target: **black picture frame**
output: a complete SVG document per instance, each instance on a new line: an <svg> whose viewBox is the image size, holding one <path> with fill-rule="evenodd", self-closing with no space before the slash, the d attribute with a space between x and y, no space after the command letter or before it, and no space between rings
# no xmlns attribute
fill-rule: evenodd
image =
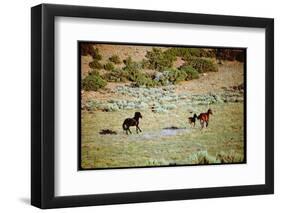
<svg viewBox="0 0 281 213"><path fill-rule="evenodd" d="M42 4L31 8L31 126L31 204L37 207L45 209L50 208L72 207L98 205L130 203L164 201L175 200L237 196L268 194L274 193L274 20L269 18L244 17L186 13L155 11L107 8L97 7L74 6L46 4ZM84 195L62 196L55 196L55 155L55 113L54 56L54 27L55 17L68 17L93 18L120 20L190 24L260 28L265 29L266 44L265 51L265 100L266 104L265 109L266 120L265 129L265 184L255 185L231 186L190 189L185 189L153 191Z"/></svg>

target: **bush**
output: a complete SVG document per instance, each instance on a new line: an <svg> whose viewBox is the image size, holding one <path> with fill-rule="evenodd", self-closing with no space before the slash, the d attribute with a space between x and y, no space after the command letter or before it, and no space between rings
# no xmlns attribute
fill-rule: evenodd
<svg viewBox="0 0 281 213"><path fill-rule="evenodd" d="M200 56L200 57L211 58L215 58L216 56L216 49L201 49Z"/></svg>
<svg viewBox="0 0 281 213"><path fill-rule="evenodd" d="M166 54L171 55L175 57L180 57L186 60L192 57L200 57L203 50L202 48L192 48L178 47L174 47L165 51Z"/></svg>
<svg viewBox="0 0 281 213"><path fill-rule="evenodd" d="M143 59L141 62L141 68L144 69L149 69L150 68L150 64L148 60Z"/></svg>
<svg viewBox="0 0 281 213"><path fill-rule="evenodd" d="M91 55L93 59L100 60L102 59L102 57L99 53L99 49L97 48L93 48L90 55Z"/></svg>
<svg viewBox="0 0 281 213"><path fill-rule="evenodd" d="M187 80L198 79L199 77L199 72L194 68L190 66L182 66L180 69L181 71L186 73L187 75L185 80Z"/></svg>
<svg viewBox="0 0 281 213"><path fill-rule="evenodd" d="M133 62L131 56L127 57L127 58L123 60L123 63L127 66L131 64Z"/></svg>
<svg viewBox="0 0 281 213"><path fill-rule="evenodd" d="M194 79L199 78L199 74L196 69L193 68L189 66L184 66L186 67L182 67L179 71L179 69L172 69L166 70L162 73L157 73L155 76L154 81L159 85L165 86L171 84L176 84L182 81Z"/></svg>
<svg viewBox="0 0 281 213"><path fill-rule="evenodd" d="M112 71L114 68L114 64L110 62L109 62L104 65L104 69L108 71Z"/></svg>
<svg viewBox="0 0 281 213"><path fill-rule="evenodd" d="M170 84L170 82L169 81L166 73L167 73L165 70L164 72L160 73L162 72L157 72L154 77L153 79L156 83L158 85L162 86L166 86Z"/></svg>
<svg viewBox="0 0 281 213"><path fill-rule="evenodd" d="M140 72L136 75L135 76L135 83L134 85L138 87L140 86L153 87L157 84L152 80L152 78L146 74Z"/></svg>
<svg viewBox="0 0 281 213"><path fill-rule="evenodd" d="M124 60L123 61L125 65L125 67L123 67L123 70L126 71L136 71L140 69L142 69L142 65L139 63L133 61L130 55L129 57Z"/></svg>
<svg viewBox="0 0 281 213"><path fill-rule="evenodd" d="M88 43L80 43L80 52L82 56L92 55L91 54L91 52L93 48L92 44Z"/></svg>
<svg viewBox="0 0 281 213"><path fill-rule="evenodd" d="M106 73L103 77L106 81L113 82L126 82L128 78L128 74L127 72L122 70L123 69L114 69L113 71L109 72Z"/></svg>
<svg viewBox="0 0 281 213"><path fill-rule="evenodd" d="M117 55L113 55L108 59L115 64L120 64L121 62L120 57Z"/></svg>
<svg viewBox="0 0 281 213"><path fill-rule="evenodd" d="M167 73L167 75L169 82L173 82L171 83L176 84L182 81L186 80L187 76L187 73L183 71L176 69L171 69L173 70L169 70Z"/></svg>
<svg viewBox="0 0 281 213"><path fill-rule="evenodd" d="M220 61L221 60L227 60L231 61L238 60L236 61L244 62L245 51L241 49L229 49L223 48L219 48L215 50L216 54L216 58Z"/></svg>
<svg viewBox="0 0 281 213"><path fill-rule="evenodd" d="M245 62L245 55L244 51L240 51L242 52L238 52L236 55L235 59L240 62Z"/></svg>
<svg viewBox="0 0 281 213"><path fill-rule="evenodd" d="M164 53L161 49L157 48L153 48L152 51L147 51L146 56L144 56L148 59L149 65L149 69L154 69L160 71L162 71L166 68L171 68L173 64L173 63L176 59L176 58L173 54L169 54L165 51Z"/></svg>
<svg viewBox="0 0 281 213"><path fill-rule="evenodd" d="M90 43L81 43L80 46L81 55L85 56L90 55L91 55L93 59L101 60L102 58L102 57L99 53L99 52L98 48L94 48L94 44Z"/></svg>
<svg viewBox="0 0 281 213"><path fill-rule="evenodd" d="M89 63L90 68L95 69L102 69L103 67L101 63L96 59L93 60L93 61Z"/></svg>
<svg viewBox="0 0 281 213"><path fill-rule="evenodd" d="M82 80L82 86L83 90L90 91L96 91L101 88L103 88L105 87L107 83L98 73L99 72L91 72L93 73L89 73L89 75Z"/></svg>
<svg viewBox="0 0 281 213"><path fill-rule="evenodd" d="M212 72L217 72L218 70L218 68L216 64L215 64L210 60L203 58L191 58L183 65L186 66L190 66L197 70L199 73Z"/></svg>

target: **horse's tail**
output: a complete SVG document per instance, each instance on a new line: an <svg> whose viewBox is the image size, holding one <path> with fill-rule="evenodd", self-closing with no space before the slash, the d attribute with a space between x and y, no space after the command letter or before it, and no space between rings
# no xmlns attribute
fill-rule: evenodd
<svg viewBox="0 0 281 213"><path fill-rule="evenodd" d="M122 128L123 126L123 130L126 130L126 119L123 123Z"/></svg>

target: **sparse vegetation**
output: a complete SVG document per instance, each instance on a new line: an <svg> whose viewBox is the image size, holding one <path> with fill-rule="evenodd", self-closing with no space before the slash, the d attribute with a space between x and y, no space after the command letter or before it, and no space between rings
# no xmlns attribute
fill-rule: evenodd
<svg viewBox="0 0 281 213"><path fill-rule="evenodd" d="M201 58L190 58L186 63L184 66L190 66L194 68L200 73L213 72L217 72L218 70L218 68L216 64L209 59Z"/></svg>
<svg viewBox="0 0 281 213"><path fill-rule="evenodd" d="M191 48L177 47L173 47L175 48L170 48L164 52L168 55L170 55L174 57L180 57L184 59L185 60L187 60L192 57L200 57L201 52L203 52L203 50L199 48Z"/></svg>
<svg viewBox="0 0 281 213"><path fill-rule="evenodd" d="M125 71L121 69L115 69L110 72L105 73L103 76L104 79L109 82L126 82L128 79L128 73Z"/></svg>
<svg viewBox="0 0 281 213"><path fill-rule="evenodd" d="M121 64L121 60L119 56L117 55L112 55L109 59L109 61L113 62L115 64Z"/></svg>
<svg viewBox="0 0 281 213"><path fill-rule="evenodd" d="M114 70L114 68L115 68L113 63L109 62L105 64L104 67L105 70L110 71Z"/></svg>
<svg viewBox="0 0 281 213"><path fill-rule="evenodd" d="M81 43L80 46L81 54L82 56L86 56L88 55L92 56L93 59L101 60L102 58L101 54L99 52L98 48L94 48L94 45L91 43Z"/></svg>
<svg viewBox="0 0 281 213"><path fill-rule="evenodd" d="M86 91L96 91L101 88L104 88L106 85L107 84L105 80L101 77L97 71L92 71L94 72L89 73L89 75L85 77L82 81L82 89Z"/></svg>
<svg viewBox="0 0 281 213"><path fill-rule="evenodd" d="M197 79L199 78L199 72L194 68L190 66L183 66L179 69L182 71L186 73L186 79L184 80L188 80Z"/></svg>
<svg viewBox="0 0 281 213"><path fill-rule="evenodd" d="M147 51L146 58L147 58L149 63L148 67L151 69L156 69L154 70L162 71L167 68L171 68L173 64L173 63L176 59L176 56L172 54L169 54L169 52L163 52L161 49L157 48L153 48L152 51Z"/></svg>
<svg viewBox="0 0 281 213"><path fill-rule="evenodd" d="M215 49L216 57L219 61L222 60L234 61L235 60L242 62L244 62L244 53L242 49L238 50L240 49L233 49L217 48L219 49Z"/></svg>
<svg viewBox="0 0 281 213"><path fill-rule="evenodd" d="M101 63L100 64L99 60L95 59L93 59L93 61L89 63L89 67L93 69L102 69L103 67Z"/></svg>
<svg viewBox="0 0 281 213"><path fill-rule="evenodd" d="M102 59L102 57L100 53L99 54L99 49L97 48L93 48L90 54L91 55L93 59L100 60Z"/></svg>

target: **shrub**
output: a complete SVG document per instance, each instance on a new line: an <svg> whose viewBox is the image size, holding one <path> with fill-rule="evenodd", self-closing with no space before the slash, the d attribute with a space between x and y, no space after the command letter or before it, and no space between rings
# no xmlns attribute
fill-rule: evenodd
<svg viewBox="0 0 281 213"><path fill-rule="evenodd" d="M216 64L215 64L210 60L203 58L191 58L183 65L186 66L190 66L197 70L199 73L212 72L217 72L218 70L218 68Z"/></svg>
<svg viewBox="0 0 281 213"><path fill-rule="evenodd" d="M124 60L125 65L126 65L123 69L124 72L125 70L127 77L127 79L133 82L135 82L134 86L138 86L136 87L143 86L151 87L155 86L155 82L151 79L153 78L147 74L140 71L141 67L143 67L139 63L132 61L131 57L128 57L128 58Z"/></svg>
<svg viewBox="0 0 281 213"><path fill-rule="evenodd" d="M131 64L133 62L131 56L127 57L127 58L123 60L123 63L127 66Z"/></svg>
<svg viewBox="0 0 281 213"><path fill-rule="evenodd" d="M154 79L157 83L159 85L165 86L171 84L176 84L182 81L194 79L199 78L199 74L196 69L193 68L189 66L184 66L186 67L182 67L179 71L179 69L172 69L166 70L161 74L159 74L157 73Z"/></svg>
<svg viewBox="0 0 281 213"><path fill-rule="evenodd" d="M218 48L216 49L215 50L216 54L216 58L220 61L221 60L227 60L232 61L236 60L242 62L244 62L244 58L245 54L244 50L240 49L230 49L222 48Z"/></svg>
<svg viewBox="0 0 281 213"><path fill-rule="evenodd" d="M100 60L102 59L102 57L99 52L99 49L97 48L93 48L90 54L91 55L93 59Z"/></svg>
<svg viewBox="0 0 281 213"><path fill-rule="evenodd" d="M173 63L176 59L176 57L172 54L168 54L167 52L163 52L161 49L157 48L153 48L152 51L147 51L146 56L145 56L148 60L150 69L154 69L159 71L163 71L165 68L169 68L172 67Z"/></svg>
<svg viewBox="0 0 281 213"><path fill-rule="evenodd" d="M89 75L82 80L82 86L83 90L90 91L96 91L101 88L103 88L105 87L107 83L98 73L99 72L91 72L93 73L89 73Z"/></svg>
<svg viewBox="0 0 281 213"><path fill-rule="evenodd" d="M169 82L173 82L171 83L176 84L180 82L185 80L187 77L187 73L183 71L176 69L170 69L172 70L168 70L167 75Z"/></svg>
<svg viewBox="0 0 281 213"><path fill-rule="evenodd" d="M187 75L185 80L199 79L197 78L199 78L199 74L197 70L194 68L190 66L182 66L180 69L181 71L186 73Z"/></svg>
<svg viewBox="0 0 281 213"><path fill-rule="evenodd" d="M91 55L93 59L101 60L102 58L103 57L99 54L99 50L98 48L94 48L94 44L90 43L81 43L80 46L81 55L85 56L90 55Z"/></svg>
<svg viewBox="0 0 281 213"><path fill-rule="evenodd" d="M144 59L140 62L141 64L141 68L144 69L149 69L150 68L150 64L148 60Z"/></svg>
<svg viewBox="0 0 281 213"><path fill-rule="evenodd" d="M110 62L109 62L104 65L104 69L108 71L112 71L114 68L114 64Z"/></svg>
<svg viewBox="0 0 281 213"><path fill-rule="evenodd" d="M131 57L130 56L124 60L123 61L125 65L125 67L123 67L123 70L126 71L136 71L142 68L142 65L138 63L133 61Z"/></svg>
<svg viewBox="0 0 281 213"><path fill-rule="evenodd" d="M94 59L93 61L89 63L90 68L95 69L102 69L103 66L102 65L97 59Z"/></svg>
<svg viewBox="0 0 281 213"><path fill-rule="evenodd" d="M202 48L192 48L178 47L174 47L165 51L165 52L167 55L171 55L175 57L180 57L186 60L192 57L200 57L203 50Z"/></svg>
<svg viewBox="0 0 281 213"><path fill-rule="evenodd" d="M160 73L162 72L157 72L154 77L153 79L156 83L158 85L165 86L169 84L170 83L167 76L165 70L164 72Z"/></svg>
<svg viewBox="0 0 281 213"><path fill-rule="evenodd" d="M121 62L120 57L117 55L112 55L109 59L109 61L113 62L115 64L120 64Z"/></svg>
<svg viewBox="0 0 281 213"><path fill-rule="evenodd" d="M216 56L216 49L201 49L200 53L200 57L211 58L215 58Z"/></svg>
<svg viewBox="0 0 281 213"><path fill-rule="evenodd" d="M103 77L106 81L113 82L126 82L128 78L128 74L127 72L122 70L123 69L114 69L113 71L105 73L103 76Z"/></svg>
<svg viewBox="0 0 281 213"><path fill-rule="evenodd" d="M138 87L140 86L153 87L156 85L154 81L153 81L151 77L146 74L139 72L135 77L135 83L134 85Z"/></svg>
<svg viewBox="0 0 281 213"><path fill-rule="evenodd" d="M91 54L92 48L93 50L92 44L88 43L80 43L80 52L82 56L92 55Z"/></svg>
<svg viewBox="0 0 281 213"><path fill-rule="evenodd" d="M244 51L240 51L242 52L238 52L235 58L236 60L240 62L244 62L245 60L245 55Z"/></svg>
<svg viewBox="0 0 281 213"><path fill-rule="evenodd" d="M94 45L91 43L81 43L80 45L81 55L86 56L86 55L90 55L94 58L93 59L101 60L102 58L101 53L100 55L99 50L98 48L94 48Z"/></svg>

